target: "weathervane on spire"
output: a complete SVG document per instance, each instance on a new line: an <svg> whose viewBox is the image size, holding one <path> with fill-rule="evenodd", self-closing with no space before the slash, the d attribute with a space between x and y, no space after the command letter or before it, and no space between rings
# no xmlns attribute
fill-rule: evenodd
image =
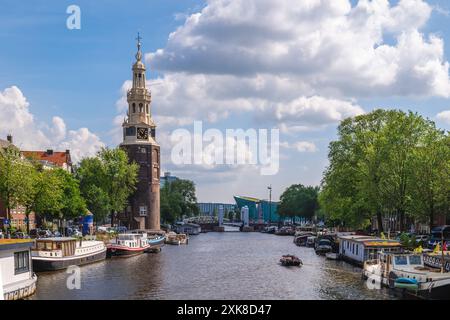
<svg viewBox="0 0 450 320"><path fill-rule="evenodd" d="M137 45L138 51L136 55L136 59L139 61L141 61L142 57L141 48L141 41L142 39L139 32L138 31L138 35L136 39L137 41Z"/></svg>

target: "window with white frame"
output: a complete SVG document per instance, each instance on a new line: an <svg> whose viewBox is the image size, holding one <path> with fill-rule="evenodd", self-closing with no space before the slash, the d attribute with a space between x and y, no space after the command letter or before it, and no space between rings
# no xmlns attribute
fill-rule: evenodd
<svg viewBox="0 0 450 320"><path fill-rule="evenodd" d="M147 206L140 206L140 211L139 209L140 215L141 216L147 216Z"/></svg>

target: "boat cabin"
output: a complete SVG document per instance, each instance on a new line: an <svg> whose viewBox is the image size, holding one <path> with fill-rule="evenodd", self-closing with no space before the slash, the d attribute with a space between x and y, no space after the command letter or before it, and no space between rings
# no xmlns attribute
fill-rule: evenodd
<svg viewBox="0 0 450 320"><path fill-rule="evenodd" d="M116 239L116 244L122 246L132 248L136 248L144 246L147 244L147 234L141 233L129 233L127 234L119 234Z"/></svg>
<svg viewBox="0 0 450 320"><path fill-rule="evenodd" d="M362 266L365 261L376 259L381 251L388 253L401 252L402 250L402 246L399 241L383 239L375 237L358 235L339 236L339 253L341 257L349 262Z"/></svg>
<svg viewBox="0 0 450 320"><path fill-rule="evenodd" d="M181 234L196 235L200 234L201 232L201 226L197 224L189 223L185 223L183 224L178 224L176 227L176 232Z"/></svg>
<svg viewBox="0 0 450 320"><path fill-rule="evenodd" d="M33 245L33 241L26 239L0 239L0 300L13 300L22 299L31 295L36 291L36 282L37 278L33 271L31 256L31 248Z"/></svg>
<svg viewBox="0 0 450 320"><path fill-rule="evenodd" d="M66 237L68 238L61 237L63 238L49 238L37 239L35 244L33 248L33 256L43 257L50 258L61 258L63 257L74 256L77 248L77 244L78 240L75 238Z"/></svg>

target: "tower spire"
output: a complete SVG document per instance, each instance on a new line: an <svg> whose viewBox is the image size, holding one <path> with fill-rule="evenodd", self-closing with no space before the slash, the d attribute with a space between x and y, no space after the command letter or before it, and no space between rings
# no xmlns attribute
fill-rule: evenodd
<svg viewBox="0 0 450 320"><path fill-rule="evenodd" d="M138 31L138 35L136 39L137 41L137 45L138 51L136 55L136 57L137 61L141 61L142 57L141 46L141 41L142 39L139 32Z"/></svg>

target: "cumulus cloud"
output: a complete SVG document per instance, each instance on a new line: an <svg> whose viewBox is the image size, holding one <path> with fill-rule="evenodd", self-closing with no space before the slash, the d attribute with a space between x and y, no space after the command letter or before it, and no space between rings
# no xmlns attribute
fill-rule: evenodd
<svg viewBox="0 0 450 320"><path fill-rule="evenodd" d="M257 0L210 0L202 11L189 16L184 24L171 34L165 47L147 55L147 61L158 70L170 73L184 72L189 74L232 75L238 87L240 77L256 77L262 75L283 75L297 80L316 89L316 94L333 92L346 96L387 95L417 95L450 97L449 65L444 56L442 39L434 35L423 35L422 29L430 18L432 7L422 0L402 0L392 6L388 0L360 0L354 8L348 0L323 1Z"/></svg>
<svg viewBox="0 0 450 320"><path fill-rule="evenodd" d="M314 153L318 151L318 149L316 145L312 142L308 141L298 141L294 143L284 142L279 145L287 149L293 149L301 153Z"/></svg>
<svg viewBox="0 0 450 320"><path fill-rule="evenodd" d="M311 97L301 97L293 101L286 104L282 103L277 104L275 108L268 110L272 113L266 117L271 117L282 123L309 126L318 126L337 123L348 117L359 115L364 113L364 110L359 106L351 102L333 99L328 99L317 96Z"/></svg>
<svg viewBox="0 0 450 320"><path fill-rule="evenodd" d="M30 110L30 105L26 98L18 87L13 86L3 90L0 94L0 137L4 138L8 134L12 134L14 139L14 144L23 150L45 150L51 148L58 150L71 150L72 157L75 162L86 156L92 156L104 145L96 135L92 133L86 128L67 131L66 125L63 119L56 116L52 118L52 125L37 122Z"/></svg>
<svg viewBox="0 0 450 320"><path fill-rule="evenodd" d="M450 110L446 110L446 111L441 112L437 114L436 118L441 121L445 123L450 125Z"/></svg>

